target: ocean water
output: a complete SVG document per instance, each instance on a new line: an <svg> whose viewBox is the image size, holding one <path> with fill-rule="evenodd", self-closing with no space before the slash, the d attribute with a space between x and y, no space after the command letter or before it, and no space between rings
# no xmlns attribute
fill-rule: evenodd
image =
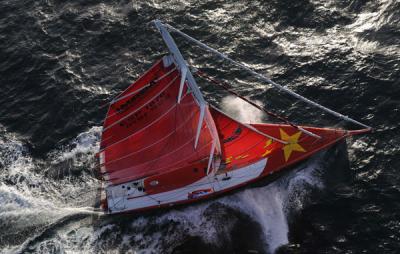
<svg viewBox="0 0 400 254"><path fill-rule="evenodd" d="M0 253L400 253L400 179L399 175L400 135L399 127L400 95L400 2L395 0L379 1L355 0L325 1L311 0L289 1L198 1L186 0L164 1L56 1L2 0L0 4ZM131 83L166 51L161 38L149 22L156 18L165 21L282 84L311 99L374 127L374 133L354 137L339 145L316 155L269 185L244 189L214 200L153 214L121 216L105 216L97 209L100 183L96 176L94 155L98 148L102 123L108 102ZM177 41L189 63L220 79L230 82L236 91L274 111L280 113L301 124L355 128L305 105L215 58L177 37ZM224 109L244 121L254 122L271 120L214 86L198 80L208 102Z"/></svg>

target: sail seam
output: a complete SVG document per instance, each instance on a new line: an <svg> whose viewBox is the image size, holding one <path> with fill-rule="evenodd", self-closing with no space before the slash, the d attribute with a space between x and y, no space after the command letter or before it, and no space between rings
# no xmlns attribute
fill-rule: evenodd
<svg viewBox="0 0 400 254"><path fill-rule="evenodd" d="M125 116L116 121L108 126L102 131L103 133L110 128L120 122L124 120L133 114L137 112L143 108L147 105L157 97L174 83L179 76L176 76L171 82L167 84L165 88L164 88L149 100L144 104L135 110L131 112Z"/></svg>
<svg viewBox="0 0 400 254"><path fill-rule="evenodd" d="M150 126L154 124L162 118L167 114L173 110L177 105L178 104L174 104L170 109L153 121L146 126L139 130L133 133L132 133L126 137L111 144L107 146L100 150L101 151L103 151L108 148L114 145L126 140L135 135L138 133L139 133L146 129ZM186 93L182 99L186 97L187 94Z"/></svg>
<svg viewBox="0 0 400 254"><path fill-rule="evenodd" d="M106 165L119 160L132 156L132 155L140 152L149 148L150 147L154 146L154 145L159 143L169 137L177 131L173 131L169 133L165 136L163 138L158 140L158 141L151 144L141 149L125 155L116 159L114 159L103 164L101 165ZM186 119L186 121L179 126L178 127L177 129L179 129L183 126L191 119L192 119L195 114L194 112L190 117Z"/></svg>

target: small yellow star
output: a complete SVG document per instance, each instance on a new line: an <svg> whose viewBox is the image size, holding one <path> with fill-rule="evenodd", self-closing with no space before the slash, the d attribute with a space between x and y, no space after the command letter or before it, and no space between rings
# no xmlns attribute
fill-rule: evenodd
<svg viewBox="0 0 400 254"><path fill-rule="evenodd" d="M260 156L263 157L264 157L271 153L273 149L266 149L265 152ZM268 139L265 144L264 147L265 148L269 147L272 143L272 140L270 139Z"/></svg>
<svg viewBox="0 0 400 254"><path fill-rule="evenodd" d="M288 142L289 143L283 146L285 161L287 162L290 157L292 152L295 151L302 152L306 152L306 150L301 146L297 143L301 133L300 131L296 133L291 136L288 135L284 130L280 129L280 133L281 139Z"/></svg>

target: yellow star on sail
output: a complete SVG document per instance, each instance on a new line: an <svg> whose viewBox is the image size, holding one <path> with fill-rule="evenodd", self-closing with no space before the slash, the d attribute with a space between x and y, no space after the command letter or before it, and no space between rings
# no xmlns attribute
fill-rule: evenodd
<svg viewBox="0 0 400 254"><path fill-rule="evenodd" d="M285 130L280 129L280 135L282 140L287 142L289 143L283 146L285 161L287 162L290 157L292 152L295 151L302 152L306 152L306 151L303 147L298 144L298 141L300 137L301 133L300 131L290 136L284 131Z"/></svg>

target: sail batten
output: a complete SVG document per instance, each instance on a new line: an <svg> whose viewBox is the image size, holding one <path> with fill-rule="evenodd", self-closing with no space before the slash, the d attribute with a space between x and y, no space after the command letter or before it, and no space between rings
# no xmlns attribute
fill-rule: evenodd
<svg viewBox="0 0 400 254"><path fill-rule="evenodd" d="M192 154L187 157L175 160L168 166L161 166L158 168L153 167L153 169L141 172L140 174L131 174L138 167L128 167L113 173L118 173L116 174L111 173L107 173L114 178L110 178L111 184L118 184L146 177L150 175L163 174L193 165L200 161L203 161L209 157L207 156L196 159L192 159L196 154ZM204 147L198 150L202 150L206 151L208 147ZM147 167L147 165L143 164L142 167ZM211 143L207 144L211 146ZM207 152L203 153L207 155Z"/></svg>
<svg viewBox="0 0 400 254"><path fill-rule="evenodd" d="M109 147L113 145L117 144L127 139L132 137L132 136L136 135L145 130L149 128L153 125L162 120L162 118L166 117L171 111L175 109L177 105L176 104L172 106L167 110L163 113L164 114L158 117L158 118L151 122L147 125L142 128L139 129L122 139L116 142L109 145L107 146ZM105 148L101 149L104 150L104 149Z"/></svg>
<svg viewBox="0 0 400 254"><path fill-rule="evenodd" d="M171 170L182 165L191 165L191 163L205 160L205 169L209 160L211 147L219 143L218 137L212 129L213 127L207 104L199 104L185 77L187 74L179 70L173 62L165 67L165 61L159 61L151 68L155 73L149 71L125 91L125 95L119 96L110 107L105 121L101 143L101 153L104 159L100 165L109 182L115 184L152 174ZM140 97L135 96L140 93Z"/></svg>
<svg viewBox="0 0 400 254"><path fill-rule="evenodd" d="M174 150L170 151L162 156L158 158L153 159L153 160L134 165L131 160L127 161L127 163L125 163L131 165L127 167L118 167L118 169L114 171L112 171L108 170L109 174L112 173L110 174L117 172L122 173L133 170L133 169L143 167L150 164L153 164L153 166L160 166L158 167L153 167L154 169L147 171L150 172L159 172L163 169L165 168L172 167L177 164L188 159L196 156L196 154L192 153L180 160L174 160L174 162L167 166L157 165L157 161L159 165L161 160L165 158L170 156L170 155L186 149L183 148L187 148L193 140L190 140L185 144L180 147L179 147ZM198 149L200 150L207 150L205 149L209 147L208 146L212 145L212 140L211 142L206 144L203 146ZM208 158L208 153L202 153L205 155L200 158L201 159ZM182 157L182 153L178 156L177 154L174 158Z"/></svg>
<svg viewBox="0 0 400 254"><path fill-rule="evenodd" d="M162 138L158 140L157 141L139 149L139 150L129 153L117 158L108 160L108 161L106 164L106 165L118 160L134 155L151 148L151 147L159 144L169 138L177 132L172 131L166 135ZM178 127L178 129L180 129L185 126L185 122ZM187 120L191 120L195 114L191 114L193 115Z"/></svg>
<svg viewBox="0 0 400 254"><path fill-rule="evenodd" d="M113 104L136 94L142 90L145 89L151 85L150 83L144 86L139 89L125 95L116 97L116 98L111 101L110 104ZM176 67L172 69L159 78L153 81L157 83L158 82L164 78L169 75L176 70Z"/></svg>
<svg viewBox="0 0 400 254"><path fill-rule="evenodd" d="M130 116L134 114L150 103L156 98L163 92L171 86L176 81L178 77L176 77L170 82L169 82L165 88L156 94L155 93L154 97L149 100L149 101L142 105L138 108L132 111L128 114L114 122L106 127L103 131L104 132L110 128L111 127L119 123Z"/></svg>

